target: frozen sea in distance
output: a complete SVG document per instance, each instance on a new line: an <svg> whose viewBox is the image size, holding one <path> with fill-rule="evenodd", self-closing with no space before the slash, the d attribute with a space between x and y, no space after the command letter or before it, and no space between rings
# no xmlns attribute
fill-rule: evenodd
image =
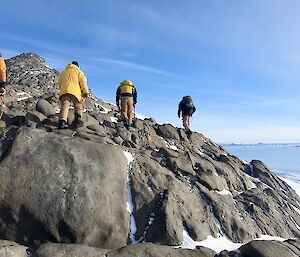
<svg viewBox="0 0 300 257"><path fill-rule="evenodd" d="M225 144L221 146L232 155L234 155L243 160L249 162L254 159L260 160L266 164L269 169L270 169L280 176L294 181L300 184L300 143L295 144L255 144L251 145L237 144Z"/></svg>

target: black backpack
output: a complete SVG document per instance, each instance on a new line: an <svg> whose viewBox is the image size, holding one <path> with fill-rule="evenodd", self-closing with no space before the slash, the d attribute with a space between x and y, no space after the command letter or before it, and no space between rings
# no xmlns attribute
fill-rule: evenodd
<svg viewBox="0 0 300 257"><path fill-rule="evenodd" d="M191 97L189 96L185 96L184 98L183 96L182 105L182 109L184 113L184 114L188 115L192 115L194 111L195 108Z"/></svg>

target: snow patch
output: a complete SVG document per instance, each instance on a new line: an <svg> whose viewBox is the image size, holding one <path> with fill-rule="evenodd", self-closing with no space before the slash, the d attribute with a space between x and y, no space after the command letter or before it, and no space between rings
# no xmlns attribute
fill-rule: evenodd
<svg viewBox="0 0 300 257"><path fill-rule="evenodd" d="M281 177L279 178L284 181L291 187L295 190L296 194L300 197L300 184L294 181Z"/></svg>
<svg viewBox="0 0 300 257"><path fill-rule="evenodd" d="M21 93L17 93L18 98L17 101L22 101L32 97L31 95L25 92L19 92Z"/></svg>
<svg viewBox="0 0 300 257"><path fill-rule="evenodd" d="M118 123L118 119L115 117L110 117L111 122L116 123Z"/></svg>
<svg viewBox="0 0 300 257"><path fill-rule="evenodd" d="M229 239L225 236L218 236L217 238L210 236L208 236L205 240L201 241L194 241L190 236L186 230L183 230L183 241L179 248L190 249L194 250L198 246L206 247L211 249L219 253L224 250L231 251L239 252L238 248L247 243L241 244L243 243L235 243ZM282 241L288 240L284 238L267 235L262 235L258 238L254 239L255 240L260 240L271 241L269 240Z"/></svg>
<svg viewBox="0 0 300 257"><path fill-rule="evenodd" d="M229 191L225 189L221 190L223 191L217 191L215 192L221 195L231 195L232 197L232 193Z"/></svg>
<svg viewBox="0 0 300 257"><path fill-rule="evenodd" d="M178 149L174 142L168 143L168 142L164 140L165 143L167 148L169 148L173 150L178 151Z"/></svg>
<svg viewBox="0 0 300 257"><path fill-rule="evenodd" d="M189 249L196 249L197 246L201 246L209 248L219 253L224 250L233 251L237 249L243 245L239 243L235 243L231 241L227 238L225 237L221 237L215 238L211 236L209 236L204 240L199 242L192 239L186 230L183 230L183 241L180 247L180 248Z"/></svg>
<svg viewBox="0 0 300 257"><path fill-rule="evenodd" d="M292 204L293 209L300 214L300 210L293 205Z"/></svg>
<svg viewBox="0 0 300 257"><path fill-rule="evenodd" d="M103 114L107 114L112 111L112 110L105 107L97 103L94 103L94 104L96 108L97 109L102 111L98 111Z"/></svg>
<svg viewBox="0 0 300 257"><path fill-rule="evenodd" d="M147 117L143 115L136 113L135 112L135 117L141 120L145 120Z"/></svg>
<svg viewBox="0 0 300 257"><path fill-rule="evenodd" d="M124 154L127 159L128 164L127 175L127 209L130 215L130 234L129 236L132 244L136 244L140 242L135 239L135 234L137 230L135 218L133 214L133 202L131 184L131 163L134 159L132 154L126 151L124 151Z"/></svg>

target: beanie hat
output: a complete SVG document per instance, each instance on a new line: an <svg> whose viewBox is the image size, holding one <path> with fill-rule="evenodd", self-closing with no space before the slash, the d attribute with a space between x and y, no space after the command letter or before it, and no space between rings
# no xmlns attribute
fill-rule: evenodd
<svg viewBox="0 0 300 257"><path fill-rule="evenodd" d="M72 64L75 65L79 67L79 65L77 61L72 61Z"/></svg>

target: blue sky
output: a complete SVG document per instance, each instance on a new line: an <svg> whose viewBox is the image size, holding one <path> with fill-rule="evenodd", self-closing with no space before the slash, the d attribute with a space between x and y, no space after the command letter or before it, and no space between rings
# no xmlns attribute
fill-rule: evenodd
<svg viewBox="0 0 300 257"><path fill-rule="evenodd" d="M209 1L195 0L184 1L174 0L152 0L76 1L11 0L1 2L2 18L0 41L0 50L7 58L23 52L34 52L45 58L48 64L60 71L73 59L77 60L88 78L89 85L102 100L114 102L116 88L119 82L125 79L131 79L136 85L138 92L138 100L137 111L146 116L153 117L160 123L170 123L181 127L181 122L176 115L178 103L184 95L192 95L197 109L192 121L192 129L202 133L219 143L292 142L300 142L300 20L299 16L300 2L296 0L254 0L248 1L228 0L224 1L218 0Z"/></svg>

